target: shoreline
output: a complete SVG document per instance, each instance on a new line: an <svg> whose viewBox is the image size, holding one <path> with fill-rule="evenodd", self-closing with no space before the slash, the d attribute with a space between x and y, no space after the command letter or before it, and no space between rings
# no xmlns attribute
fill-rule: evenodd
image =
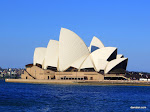
<svg viewBox="0 0 150 112"><path fill-rule="evenodd" d="M53 84L68 85L109 85L107 86L111 85L126 86L150 86L150 82L148 81L128 81L120 80L122 81L118 80L112 80L114 81L110 80L96 81L81 81L77 80L79 81L65 80L40 80L30 79L32 80L28 79L5 79L5 82L12 83L26 83L41 84Z"/></svg>

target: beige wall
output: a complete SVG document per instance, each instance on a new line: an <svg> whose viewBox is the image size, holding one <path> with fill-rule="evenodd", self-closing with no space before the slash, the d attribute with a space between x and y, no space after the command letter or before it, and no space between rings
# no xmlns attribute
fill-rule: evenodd
<svg viewBox="0 0 150 112"><path fill-rule="evenodd" d="M62 80L60 79L65 77L68 78L82 78L87 77L87 80L104 80L104 76L103 75L96 72L54 72L50 70L45 70L40 68L36 66L32 66L31 68L26 68L26 71L23 72L25 73L21 75L22 80L23 79L26 79L27 76L27 79L34 79L29 75L31 75L37 79L38 79L48 80L48 76L50 81L55 76L56 81L57 80Z"/></svg>
<svg viewBox="0 0 150 112"><path fill-rule="evenodd" d="M24 71L24 74L21 75L21 79L34 79L30 76Z"/></svg>
<svg viewBox="0 0 150 112"><path fill-rule="evenodd" d="M30 69L29 67L25 69L27 70L23 72L25 73L21 75L22 80L23 79L26 79L27 76L27 79L34 79L29 75L31 75L37 79L48 79L49 76L49 79L53 78L55 74L56 73L50 70L44 70L36 66L32 66Z"/></svg>
<svg viewBox="0 0 150 112"><path fill-rule="evenodd" d="M82 78L87 77L88 80L104 80L104 76L103 75L96 72L56 72L55 74L56 80L62 80L60 79L65 77L68 78Z"/></svg>

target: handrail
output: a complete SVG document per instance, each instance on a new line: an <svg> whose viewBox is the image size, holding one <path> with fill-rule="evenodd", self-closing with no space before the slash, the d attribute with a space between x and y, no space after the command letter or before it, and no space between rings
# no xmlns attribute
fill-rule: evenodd
<svg viewBox="0 0 150 112"><path fill-rule="evenodd" d="M30 73L25 70L25 72L27 72L29 76L30 76L34 79L37 79L35 77L30 74Z"/></svg>

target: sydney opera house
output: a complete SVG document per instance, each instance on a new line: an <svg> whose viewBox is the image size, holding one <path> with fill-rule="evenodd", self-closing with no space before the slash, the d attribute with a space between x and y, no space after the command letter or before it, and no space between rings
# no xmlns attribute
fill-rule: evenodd
<svg viewBox="0 0 150 112"><path fill-rule="evenodd" d="M30 64L26 65L26 69L22 75L21 76L22 79L30 79L61 80L113 80L126 80L126 77L123 75L126 73L126 69L128 60L128 58L126 58L121 54L117 54L117 48L115 47L105 47L103 43L96 37L94 36L91 42L89 47L87 47L83 40L75 33L67 29L63 28L61 28L59 39L59 41L54 40L50 40L47 46L47 48L43 47L41 47L35 48L33 60L33 64Z"/></svg>

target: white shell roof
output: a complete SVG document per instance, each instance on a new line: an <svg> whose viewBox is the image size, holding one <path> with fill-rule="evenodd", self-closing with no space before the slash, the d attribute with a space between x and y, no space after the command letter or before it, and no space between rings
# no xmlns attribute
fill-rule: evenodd
<svg viewBox="0 0 150 112"><path fill-rule="evenodd" d="M129 58L117 58L119 59L115 59L109 62L107 65L105 70L105 74L109 73L115 66L128 59Z"/></svg>
<svg viewBox="0 0 150 112"><path fill-rule="evenodd" d="M83 62L87 57L89 55L85 55L83 56L73 63L71 66L76 68L80 69L80 67Z"/></svg>
<svg viewBox="0 0 150 112"><path fill-rule="evenodd" d="M96 59L98 60L94 62L96 63L94 63L96 68L96 71L99 72L101 70L105 70L106 67L108 63L108 61L100 59Z"/></svg>
<svg viewBox="0 0 150 112"><path fill-rule="evenodd" d="M89 55L89 51L87 47L83 41L78 35L71 31L67 29L63 28L61 28L59 40L59 69L60 71L64 71L68 68L76 61L86 55ZM83 62L84 61L86 57L81 60L79 61Z"/></svg>
<svg viewBox="0 0 150 112"><path fill-rule="evenodd" d="M117 58L123 58L125 56L121 54L119 54L118 53Z"/></svg>
<svg viewBox="0 0 150 112"><path fill-rule="evenodd" d="M94 70L98 72L101 70L104 70L108 62L107 60L111 55L117 48L113 47L104 47L100 49L98 49L95 51L91 53L91 56L94 63L96 69Z"/></svg>
<svg viewBox="0 0 150 112"><path fill-rule="evenodd" d="M94 46L99 48L103 48L104 46L104 45L98 38L94 36L89 47L90 52L93 52L91 50L93 45Z"/></svg>
<svg viewBox="0 0 150 112"><path fill-rule="evenodd" d="M35 48L33 60L33 64L36 65L37 63L42 65L43 63L46 51L46 48L42 47L37 47L39 48Z"/></svg>
<svg viewBox="0 0 150 112"><path fill-rule="evenodd" d="M94 68L98 73L100 70L104 70L106 75L111 70L117 65L123 61L127 59L128 58L122 58L125 57L121 54L118 54L116 58L109 62L110 61L107 61L109 58L117 49L116 47L104 47L103 43L96 37L94 36L89 47L87 48L86 44L83 41L78 35L71 31L67 29L63 28L61 28L59 40L59 42L55 40L50 40L48 45L47 48L41 47L35 49L34 54L33 60L33 64L36 65L36 63L41 64L44 69L47 69L48 66L57 67L57 70L62 71L68 70L67 69L72 66L76 68L80 70L80 69L89 68ZM91 53L90 52L92 48L92 46L96 47L97 49Z"/></svg>
<svg viewBox="0 0 150 112"><path fill-rule="evenodd" d="M95 59L99 58L98 59L106 60L107 62L107 60L111 55L117 48L115 47L103 47L105 48L98 49L95 51L91 53L91 55L94 62L94 58Z"/></svg>
<svg viewBox="0 0 150 112"><path fill-rule="evenodd" d="M47 69L48 66L57 67L58 62L59 48L59 42L55 40L50 40L48 45L47 48L45 56L44 64L43 68L46 69Z"/></svg>
<svg viewBox="0 0 150 112"><path fill-rule="evenodd" d="M80 69L89 68L95 68L92 61L91 56L90 54L85 60L81 66Z"/></svg>

